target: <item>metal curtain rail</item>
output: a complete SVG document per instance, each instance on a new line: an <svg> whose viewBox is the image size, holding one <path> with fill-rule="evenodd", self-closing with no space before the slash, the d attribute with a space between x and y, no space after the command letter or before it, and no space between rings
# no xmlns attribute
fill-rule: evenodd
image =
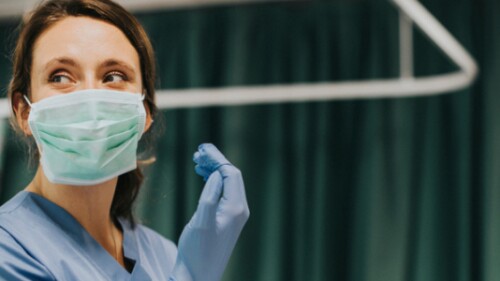
<svg viewBox="0 0 500 281"><path fill-rule="evenodd" d="M165 89L157 91L157 104L160 109L175 108L183 108L209 106L224 106L288 102L315 101L341 99L395 97L433 95L462 89L470 85L474 80L478 72L477 64L469 54L451 34L416 0L390 0L400 11L400 76L392 79L315 83L230 87L202 89L171 90ZM412 22L423 31L444 53L448 57L459 67L458 71L450 73L423 77L414 77L413 73ZM9 116L10 109L6 99L1 99L0 104L0 119Z"/></svg>

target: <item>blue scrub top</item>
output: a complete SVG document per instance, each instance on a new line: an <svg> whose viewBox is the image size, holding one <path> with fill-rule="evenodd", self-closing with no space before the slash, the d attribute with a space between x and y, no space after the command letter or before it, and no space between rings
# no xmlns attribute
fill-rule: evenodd
<svg viewBox="0 0 500 281"><path fill-rule="evenodd" d="M119 220L123 231L123 249L125 258L130 260L134 265L131 274L125 269L64 209L42 197L30 192L22 191L0 207L0 280L138 280L142 281L151 280L167 280L175 262L177 251L175 244L148 228L138 224L133 230L127 220Z"/></svg>

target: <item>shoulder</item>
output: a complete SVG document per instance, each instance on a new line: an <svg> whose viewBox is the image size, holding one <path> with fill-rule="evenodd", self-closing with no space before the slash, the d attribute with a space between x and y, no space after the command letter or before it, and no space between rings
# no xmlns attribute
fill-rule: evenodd
<svg viewBox="0 0 500 281"><path fill-rule="evenodd" d="M3 215L8 214L16 210L24 204L26 200L28 193L24 191L22 191L18 193L13 197L2 205L0 207L0 215Z"/></svg>
<svg viewBox="0 0 500 281"><path fill-rule="evenodd" d="M3 280L56 280L55 279L48 269L42 264L31 256L27 250L22 245L18 243L15 237L2 228L0 228L0 279Z"/></svg>
<svg viewBox="0 0 500 281"><path fill-rule="evenodd" d="M40 207L40 204L36 202L32 193L26 191L22 191L0 206L0 227L15 237L19 234L24 233L32 233L34 228L36 227L40 227L40 223L45 220L46 215Z"/></svg>
<svg viewBox="0 0 500 281"><path fill-rule="evenodd" d="M0 207L0 280L56 280L48 269L34 257L21 241L23 237L22 233L30 230L29 225L33 226L34 221L31 217L31 210L33 209L30 205L27 192L21 191ZM19 231L20 226L26 226Z"/></svg>
<svg viewBox="0 0 500 281"><path fill-rule="evenodd" d="M28 193L22 190L9 200L0 206L0 227L10 233L16 228L21 227L27 228L32 222L36 221L37 213L33 210L35 209L32 203L29 199Z"/></svg>

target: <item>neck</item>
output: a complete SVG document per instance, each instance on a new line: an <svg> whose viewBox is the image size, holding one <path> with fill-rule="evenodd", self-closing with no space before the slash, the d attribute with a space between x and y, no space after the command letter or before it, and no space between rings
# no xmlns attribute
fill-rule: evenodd
<svg viewBox="0 0 500 281"><path fill-rule="evenodd" d="M111 206L117 182L117 178L92 186L75 186L55 184L48 181L40 166L34 178L25 191L33 192L51 201L64 209L72 215L100 245L107 250L117 261L123 265L122 242L122 234L114 224L110 214Z"/></svg>

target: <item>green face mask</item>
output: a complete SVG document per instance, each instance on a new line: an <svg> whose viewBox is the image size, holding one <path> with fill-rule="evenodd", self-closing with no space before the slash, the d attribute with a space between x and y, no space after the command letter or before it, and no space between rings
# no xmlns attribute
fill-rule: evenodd
<svg viewBox="0 0 500 281"><path fill-rule="evenodd" d="M49 97L30 105L31 109L28 122L41 154L41 166L49 181L59 184L76 185L92 185L104 182L136 168L136 154L138 142L144 130L146 115L141 95L117 91L92 89Z"/></svg>

